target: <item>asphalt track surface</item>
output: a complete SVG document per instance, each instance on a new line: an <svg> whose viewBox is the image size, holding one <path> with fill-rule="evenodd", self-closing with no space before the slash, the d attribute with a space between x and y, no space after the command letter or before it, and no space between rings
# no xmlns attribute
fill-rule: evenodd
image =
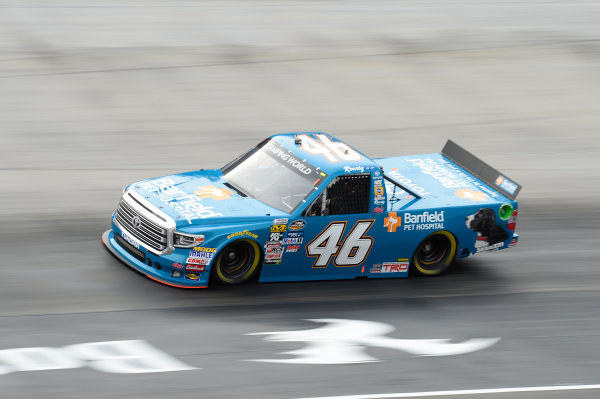
<svg viewBox="0 0 600 399"><path fill-rule="evenodd" d="M142 340L195 369L162 373L136 374L105 373L88 367L0 374L1 398L287 398L600 384L600 244L598 239L600 180L600 4L590 1L520 3L500 1L305 2L61 1L4 1L0 1L0 270L0 349L55 347L98 341ZM518 247L462 260L443 278L267 284L190 290L168 288L137 274L113 258L99 243L124 184L144 178L193 169L218 167L267 136L277 132L318 130L332 133L374 157L437 152L450 137L523 185L517 229L522 237ZM313 329L322 325L307 319L335 319L377 321L396 327L387 337L402 339L448 338L457 343L473 338L499 337L500 341L487 349L455 356L425 357L376 346L364 350L379 362L325 365L256 362L252 359L290 359L296 356L282 353L304 348L303 342L274 342L251 333ZM598 388L573 391L481 393L451 397L518 398L597 398Z"/></svg>

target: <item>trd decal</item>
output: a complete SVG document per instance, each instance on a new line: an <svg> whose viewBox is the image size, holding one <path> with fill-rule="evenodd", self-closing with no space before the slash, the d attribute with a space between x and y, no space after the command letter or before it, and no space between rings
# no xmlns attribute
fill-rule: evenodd
<svg viewBox="0 0 600 399"><path fill-rule="evenodd" d="M333 256L335 267L351 267L360 265L367 257L374 242L373 238L368 236L364 236L373 224L375 220L361 220L356 223L350 232L342 242L342 239L347 222L332 222L306 246L306 253L308 257L317 257L312 267L315 268L326 268Z"/></svg>

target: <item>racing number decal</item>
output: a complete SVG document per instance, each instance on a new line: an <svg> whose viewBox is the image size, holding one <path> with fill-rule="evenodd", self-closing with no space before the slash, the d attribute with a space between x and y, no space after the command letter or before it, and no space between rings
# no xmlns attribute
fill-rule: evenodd
<svg viewBox="0 0 600 399"><path fill-rule="evenodd" d="M362 157L359 153L343 142L334 142L325 134L315 134L316 140L306 134L296 135L296 138L301 140L301 149L306 152L313 155L322 155L328 162L333 163L341 161L358 161L362 159Z"/></svg>
<svg viewBox="0 0 600 399"><path fill-rule="evenodd" d="M364 236L373 224L375 220L362 220L357 222L345 239L341 242L347 222L332 222L316 237L306 247L306 254L310 257L317 257L312 267L315 268L327 268L331 258L334 257L334 265L338 267L350 267L360 265L367 257L374 242L373 238L368 236Z"/></svg>

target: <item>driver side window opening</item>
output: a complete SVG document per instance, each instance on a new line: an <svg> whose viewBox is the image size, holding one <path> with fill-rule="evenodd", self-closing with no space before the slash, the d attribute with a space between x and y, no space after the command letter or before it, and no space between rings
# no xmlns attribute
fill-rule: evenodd
<svg viewBox="0 0 600 399"><path fill-rule="evenodd" d="M369 213L371 177L370 173L337 177L320 195L307 210L306 216L320 216Z"/></svg>

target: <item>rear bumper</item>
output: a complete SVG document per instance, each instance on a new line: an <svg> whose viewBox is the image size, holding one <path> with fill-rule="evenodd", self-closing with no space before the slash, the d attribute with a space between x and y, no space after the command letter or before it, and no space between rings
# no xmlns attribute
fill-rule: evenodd
<svg viewBox="0 0 600 399"><path fill-rule="evenodd" d="M163 284L179 288L206 288L208 284L209 273L200 273L199 280L195 281L185 279L185 267L181 271L181 277L171 277L171 267L165 267L166 271L158 270L154 267L142 262L133 256L122 247L115 239L115 234L113 230L106 230L102 236L102 241L105 246L111 253L125 264L140 273L153 280ZM170 262L162 257L157 256L142 248L145 253L146 259L150 260L150 264Z"/></svg>

